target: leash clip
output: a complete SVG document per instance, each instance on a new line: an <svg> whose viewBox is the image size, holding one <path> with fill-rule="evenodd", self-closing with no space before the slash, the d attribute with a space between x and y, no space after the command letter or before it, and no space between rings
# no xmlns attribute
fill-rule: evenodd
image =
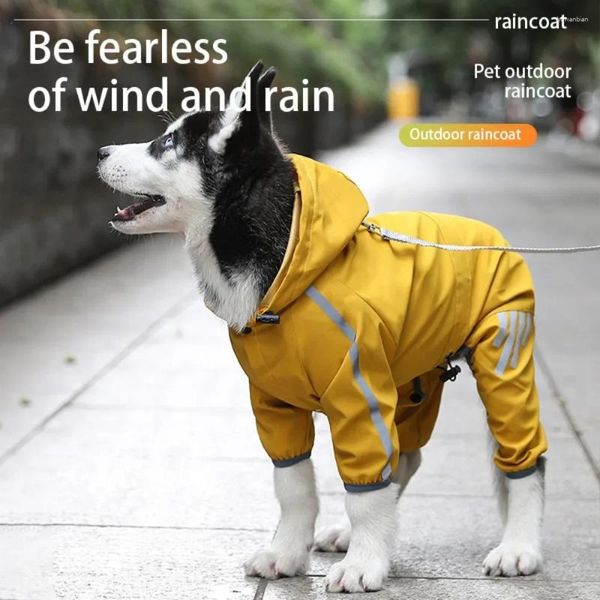
<svg viewBox="0 0 600 600"><path fill-rule="evenodd" d="M375 234L381 235L381 230L380 226L376 225L376 224L365 221L364 220L362 224L372 233L376 233Z"/></svg>
<svg viewBox="0 0 600 600"><path fill-rule="evenodd" d="M368 229L368 231L377 235L383 240L388 242L391 238L384 233L383 232L380 226L376 225L376 224L363 221L363 225Z"/></svg>

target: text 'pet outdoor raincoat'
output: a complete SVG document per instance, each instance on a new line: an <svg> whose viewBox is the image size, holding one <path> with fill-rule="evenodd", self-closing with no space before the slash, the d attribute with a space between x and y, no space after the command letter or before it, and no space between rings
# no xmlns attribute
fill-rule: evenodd
<svg viewBox="0 0 600 600"><path fill-rule="evenodd" d="M447 357L462 350L467 356L487 412L488 424L498 444L495 462L508 476L519 477L532 473L547 444L539 418L533 359L533 287L529 271L521 255L499 252L450 252L386 241L361 225L369 206L357 186L337 170L307 158L291 154L299 186L288 250L282 267L251 323L241 332L230 331L233 348L250 381L250 396L261 442L276 466L285 467L310 456L314 436L312 411L323 412L329 420L338 470L348 491L364 491L388 485L402 452L415 450L428 442L437 416L443 384L440 379ZM369 223L435 242L460 245L508 245L501 235L488 225L467 218L420 212L398 212L369 217Z"/></svg>

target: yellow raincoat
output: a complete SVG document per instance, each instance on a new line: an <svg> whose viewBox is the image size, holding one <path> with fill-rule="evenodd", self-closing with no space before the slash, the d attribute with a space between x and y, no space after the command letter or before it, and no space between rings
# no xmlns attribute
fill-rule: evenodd
<svg viewBox="0 0 600 600"><path fill-rule="evenodd" d="M451 252L386 241L361 225L368 212L368 204L355 184L338 171L307 158L291 154L299 186L288 249L282 267L254 317L243 332L229 331L233 348L250 381L250 396L261 442L276 466L286 467L310 456L314 435L312 411L324 412L330 424L337 465L347 491L364 491L388 485L401 453L419 448L429 440L437 416L443 384L440 379L448 357L461 351L467 356L488 414L488 423L499 445L495 464L510 476L519 477L532 473L547 443L539 419L533 364L533 286L527 266L519 255L499 252ZM490 226L467 218L420 212L396 212L368 218L369 223L438 243L466 245L507 244L500 234Z"/></svg>

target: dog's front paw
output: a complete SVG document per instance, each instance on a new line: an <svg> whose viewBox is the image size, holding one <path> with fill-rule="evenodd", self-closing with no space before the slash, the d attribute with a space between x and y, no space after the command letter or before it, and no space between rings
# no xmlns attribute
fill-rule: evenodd
<svg viewBox="0 0 600 600"><path fill-rule="evenodd" d="M268 579L276 579L280 577L290 577L306 573L309 563L309 556L308 552L301 552L297 553L291 552L275 551L271 549L260 550L244 563L244 567L246 575L256 577L260 577Z"/></svg>
<svg viewBox="0 0 600 600"><path fill-rule="evenodd" d="M503 542L489 553L483 562L482 570L485 575L494 576L501 576L512 577L522 575L529 575L534 573L540 569L542 564L542 557L539 550L535 545L526 543L517 543Z"/></svg>
<svg viewBox="0 0 600 600"><path fill-rule="evenodd" d="M347 552L349 546L351 529L349 524L347 525L343 525L326 527L319 530L316 535L313 547L315 551L322 552Z"/></svg>
<svg viewBox="0 0 600 600"><path fill-rule="evenodd" d="M381 590L387 575L387 566L385 561L369 560L362 560L350 559L348 557L331 566L325 579L326 590L329 592L347 592L351 593L362 592L368 592Z"/></svg>

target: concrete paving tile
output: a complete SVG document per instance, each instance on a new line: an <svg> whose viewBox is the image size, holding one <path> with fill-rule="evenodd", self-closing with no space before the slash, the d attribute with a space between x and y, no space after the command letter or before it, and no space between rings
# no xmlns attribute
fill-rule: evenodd
<svg viewBox="0 0 600 600"><path fill-rule="evenodd" d="M502 533L501 521L493 498L443 498L406 496L401 497L398 510L399 525L392 571L394 576L407 577L482 578L480 567L485 556L500 540ZM547 500L543 532L544 570L531 579L600 582L600 507L596 501ZM319 525L335 524L343 513L343 497L323 497ZM342 555L313 553L310 574L324 575L331 564L340 559Z"/></svg>
<svg viewBox="0 0 600 600"><path fill-rule="evenodd" d="M491 489L491 472L486 441L477 436L452 437L434 436L430 443L424 448L422 468L411 482L410 493L447 493L459 495L464 494L489 494ZM546 492L548 497L573 498L598 498L598 485L579 445L571 439L562 437L554 438L549 435L549 446L546 476Z"/></svg>
<svg viewBox="0 0 600 600"><path fill-rule="evenodd" d="M247 379L244 374L238 371L201 369L196 364L196 369L189 374L173 359L169 359L169 366L156 367L137 364L131 371L133 377L124 378L121 370L112 372L104 378L101 385L94 386L76 405L83 407L117 409L138 408L144 410L155 408L176 409L226 409L232 412L250 413L250 404ZM128 369L130 362L126 360Z"/></svg>
<svg viewBox="0 0 600 600"><path fill-rule="evenodd" d="M598 407L598 391L600 384L600 372L597 367L600 350L599 319L597 308L600 302L600 280L595 275L597 271L597 256L585 255L552 257L552 277L540 271L537 296L539 309L538 320L539 344L559 391L595 458L596 466L600 470L600 437L598 433L600 425L600 411ZM557 232L557 239L565 239L566 235L580 243L589 243L598 236L591 223L597 222L597 210L592 209L589 214L579 210L575 212L580 214L581 223L560 223L560 227L565 227L564 231Z"/></svg>
<svg viewBox="0 0 600 600"><path fill-rule="evenodd" d="M59 406L162 314L191 292L194 286L190 268L179 241L165 236L146 240L106 257L83 270L78 271L2 311L0 315L0 382L0 454L13 445ZM27 398L31 403L26 407L20 404L20 398ZM64 361L69 355L76 359L72 364Z"/></svg>
<svg viewBox="0 0 600 600"><path fill-rule="evenodd" d="M249 407L236 413L226 408L170 409L147 409L140 407L110 410L73 407L60 415L47 425L42 434L44 446L44 460L60 461L77 454L81 459L96 457L111 460L115 452L123 455L116 460L124 459L128 456L159 460L168 459L175 455L187 455L188 460L199 461L204 459L235 460L264 459L266 455L260 443L256 432L254 418ZM230 439L235 436L235 443Z"/></svg>
<svg viewBox="0 0 600 600"><path fill-rule="evenodd" d="M252 600L259 581L243 577L242 563L259 542L259 534L247 531L221 531L77 527L0 527L0 598L15 600L154 600Z"/></svg>
<svg viewBox="0 0 600 600"><path fill-rule="evenodd" d="M353 594L351 598L367 598L381 600L421 600L425 598L429 600L471 600L475 599L496 600L596 600L600 595L600 583L593 583L528 581L523 579L515 580L496 579L484 581L433 579L390 579L384 590L375 594L371 593ZM325 593L323 577L285 579L269 583L263 596L264 600L321 600L330 599L333 595Z"/></svg>
<svg viewBox="0 0 600 600"><path fill-rule="evenodd" d="M269 536L261 532L200 531L156 529L74 527L5 527L1 529L0 543L10 550L4 555L12 557L0 569L0 597L37 600L51 597L47 593L50 588L63 598L142 598L146 597L177 598L213 598L248 597L245 586L256 583L242 578L240 566L247 554L265 543ZM482 549L481 534L496 528L487 526L489 506L471 507L458 518L455 510L444 501L437 506L444 519L427 522L427 513L432 506L415 505L409 508L403 500L399 558L394 559L394 575L404 579L391 582L389 590L410 592L411 588L396 588L413 580L405 578L442 577L480 577L478 566ZM560 521L559 540L554 540L552 531L548 532L546 546L547 565L543 574L514 583L503 580L502 584L486 580L477 583L470 581L461 582L470 593L494 593L504 585L514 585L513 594L564 592L570 590L588 594L598 587L598 560L598 555L582 554L577 523ZM267 588L268 593L297 594L280 597L318 597L322 579L314 581L296 579L279 582ZM339 555L317 555L312 561L320 564L322 573ZM412 535L421 540L433 540L427 549L409 541ZM562 554L549 556L548 543L562 547ZM551 522L569 504L552 509ZM598 539L587 539L587 546L599 548ZM571 507L573 515L582 515L580 505ZM423 513L419 524L410 512ZM570 550L565 543L565 530L569 531ZM427 587L418 587L414 593L426 594ZM570 578L588 583L568 584ZM456 593L460 594L464 587L456 586ZM41 574L37 578L25 574Z"/></svg>
<svg viewBox="0 0 600 600"><path fill-rule="evenodd" d="M598 404L598 389L600 389L600 370L598 370L598 357L600 353L598 330L593 323L583 322L578 318L571 320L571 314L576 315L578 311L574 299L570 299L569 304L566 308L568 315L560 315L568 321L569 327L575 329L570 336L561 336L549 325L545 331L544 356L549 366L557 386L559 395L574 419L578 430L582 435L594 458L596 466L600 471L600 411ZM600 301L600 290L592 300L597 308ZM580 296L589 301L588 295L581 290ZM562 306L561 311L566 309Z"/></svg>
<svg viewBox="0 0 600 600"><path fill-rule="evenodd" d="M156 329L143 345L137 348L123 360L119 368L109 373L78 400L78 405L98 407L150 407L154 406L173 407L216 407L227 406L234 410L249 408L248 381L237 361L230 344L225 324L209 312L199 298L185 310Z"/></svg>
<svg viewBox="0 0 600 600"><path fill-rule="evenodd" d="M33 440L0 468L0 522L48 522L199 526L220 526L223 522L240 527L264 527L264 523L275 524L277 519L272 481L272 466L259 446L252 418L247 416L232 419L226 412L168 411L74 409L66 411Z"/></svg>

